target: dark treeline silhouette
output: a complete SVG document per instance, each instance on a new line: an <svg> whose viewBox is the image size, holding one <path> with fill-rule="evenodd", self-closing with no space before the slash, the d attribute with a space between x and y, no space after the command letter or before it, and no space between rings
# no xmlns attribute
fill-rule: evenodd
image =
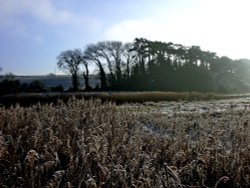
<svg viewBox="0 0 250 188"><path fill-rule="evenodd" d="M230 93L243 92L248 92L250 89L250 79L249 75L250 67L250 60L245 59L233 60L225 56L221 57L217 56L215 52L204 51L198 46L187 47L180 44L168 43L157 41L152 41L142 38L136 38L133 43L124 43L117 41L105 41L87 45L83 51L78 49L65 51L58 56L58 67L67 70L72 74L72 84L75 91L79 88L78 80L82 73L85 79L86 91L91 89L88 83L89 65L95 66L98 70L99 74L100 84L96 89L103 90L128 91L189 91L212 92Z"/></svg>
<svg viewBox="0 0 250 188"><path fill-rule="evenodd" d="M215 52L204 51L198 46L187 47L180 44L168 43L157 41L151 41L144 38L137 38L131 43L124 43L117 41L104 41L87 45L83 50L79 49L63 51L57 58L57 64L59 68L71 74L72 82L72 87L69 91L79 91L80 87L79 79L84 79L85 87L86 91L96 90L97 91L185 91L213 92L224 93L241 93L250 91L250 60L246 59L233 60L228 57L218 57ZM0 83L0 94L26 92L65 91L61 86L48 89L39 81L35 81L30 84L21 84L19 80L14 79L14 76L10 74L5 76ZM99 83L94 89L89 85L90 66L95 67L98 72Z"/></svg>
<svg viewBox="0 0 250 188"><path fill-rule="evenodd" d="M3 95L7 94L26 93L38 93L51 91L52 92L60 92L64 91L64 90L63 86L54 86L49 88L42 82L38 80L34 80L28 84L29 83L21 83L21 81L15 77L16 76L10 73L3 76L1 76L0 87L0 96Z"/></svg>

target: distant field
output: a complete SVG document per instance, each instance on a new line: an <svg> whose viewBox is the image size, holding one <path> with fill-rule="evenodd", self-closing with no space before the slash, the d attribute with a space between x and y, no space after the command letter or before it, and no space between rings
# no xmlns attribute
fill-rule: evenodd
<svg viewBox="0 0 250 188"><path fill-rule="evenodd" d="M21 83L26 83L28 84L35 80L38 80L45 84L48 87L52 87L56 86L61 85L66 89L69 89L71 86L71 77L67 75L58 75L56 76L16 76L16 79L20 80ZM99 83L99 81L96 76L92 76L94 75L90 76L90 84L93 88L94 87ZM84 89L84 79L82 78L80 78L80 87L83 87Z"/></svg>

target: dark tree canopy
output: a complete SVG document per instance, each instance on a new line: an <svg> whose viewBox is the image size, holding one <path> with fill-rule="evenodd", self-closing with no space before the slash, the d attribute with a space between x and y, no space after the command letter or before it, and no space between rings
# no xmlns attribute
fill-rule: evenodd
<svg viewBox="0 0 250 188"><path fill-rule="evenodd" d="M79 50L61 52L59 59L58 66L63 69L71 73L74 87L77 88L77 79L80 71L79 66L82 63L86 69L81 70L85 80L85 86L89 88L88 81L89 72L88 67L90 64L98 69L100 82L100 90L107 90L140 91L189 91L212 92L225 92L229 93L246 92L250 92L250 78L249 74L250 68L250 60L245 59L233 60L226 56L220 57L215 52L203 51L198 45L186 46L169 42L153 41L143 38L136 38L133 42L124 44L119 41L104 41L94 44L90 44L86 46L83 52Z"/></svg>

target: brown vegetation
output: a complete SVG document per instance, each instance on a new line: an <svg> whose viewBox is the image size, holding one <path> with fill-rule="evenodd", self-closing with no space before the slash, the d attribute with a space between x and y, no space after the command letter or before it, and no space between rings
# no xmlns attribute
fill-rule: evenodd
<svg viewBox="0 0 250 188"><path fill-rule="evenodd" d="M249 118L250 112L247 108L242 111L227 111L218 113L196 114L175 114L168 116L158 113L150 113L141 108L118 106L111 103L102 104L100 100L81 100L71 99L66 103L60 102L55 105L42 105L38 104L31 107L25 108L18 106L7 109L0 107L0 187L90 187L196 187L248 187L250 183L250 133Z"/></svg>
<svg viewBox="0 0 250 188"><path fill-rule="evenodd" d="M100 99L103 101L111 101L117 103L115 104L120 104L128 102L133 102L142 103L148 101L152 101L156 102L163 101L192 101L201 100L222 99L241 98L250 96L249 94L232 94L228 95L224 94L209 93L191 92L82 92L72 93L69 92L65 93L28 93L12 94L8 95L0 96L0 105L8 106L8 107L12 105L19 104L22 106L30 106L31 104L35 104L39 102L43 104L47 103L56 103L58 99L62 100L66 102L74 96L75 98L80 99L84 98L85 99Z"/></svg>

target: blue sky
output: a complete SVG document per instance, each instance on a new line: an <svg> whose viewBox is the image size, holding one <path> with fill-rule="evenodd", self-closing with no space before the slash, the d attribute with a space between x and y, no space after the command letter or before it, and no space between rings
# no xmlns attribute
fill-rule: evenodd
<svg viewBox="0 0 250 188"><path fill-rule="evenodd" d="M99 41L106 40L119 40L125 42L132 42L135 37L144 37L151 40L158 40L183 44L188 46L193 45L199 45L204 50L216 51L219 56L225 55L233 59L244 58L250 59L250 53L249 49L250 39L249 35L250 31L249 24L250 13L249 9L250 1L246 0L125 0L34 0L0 0L0 66L3 70L1 74L11 72L17 75L43 75L51 73L62 73L56 69L56 57L64 50L79 48L83 49L85 45Z"/></svg>

